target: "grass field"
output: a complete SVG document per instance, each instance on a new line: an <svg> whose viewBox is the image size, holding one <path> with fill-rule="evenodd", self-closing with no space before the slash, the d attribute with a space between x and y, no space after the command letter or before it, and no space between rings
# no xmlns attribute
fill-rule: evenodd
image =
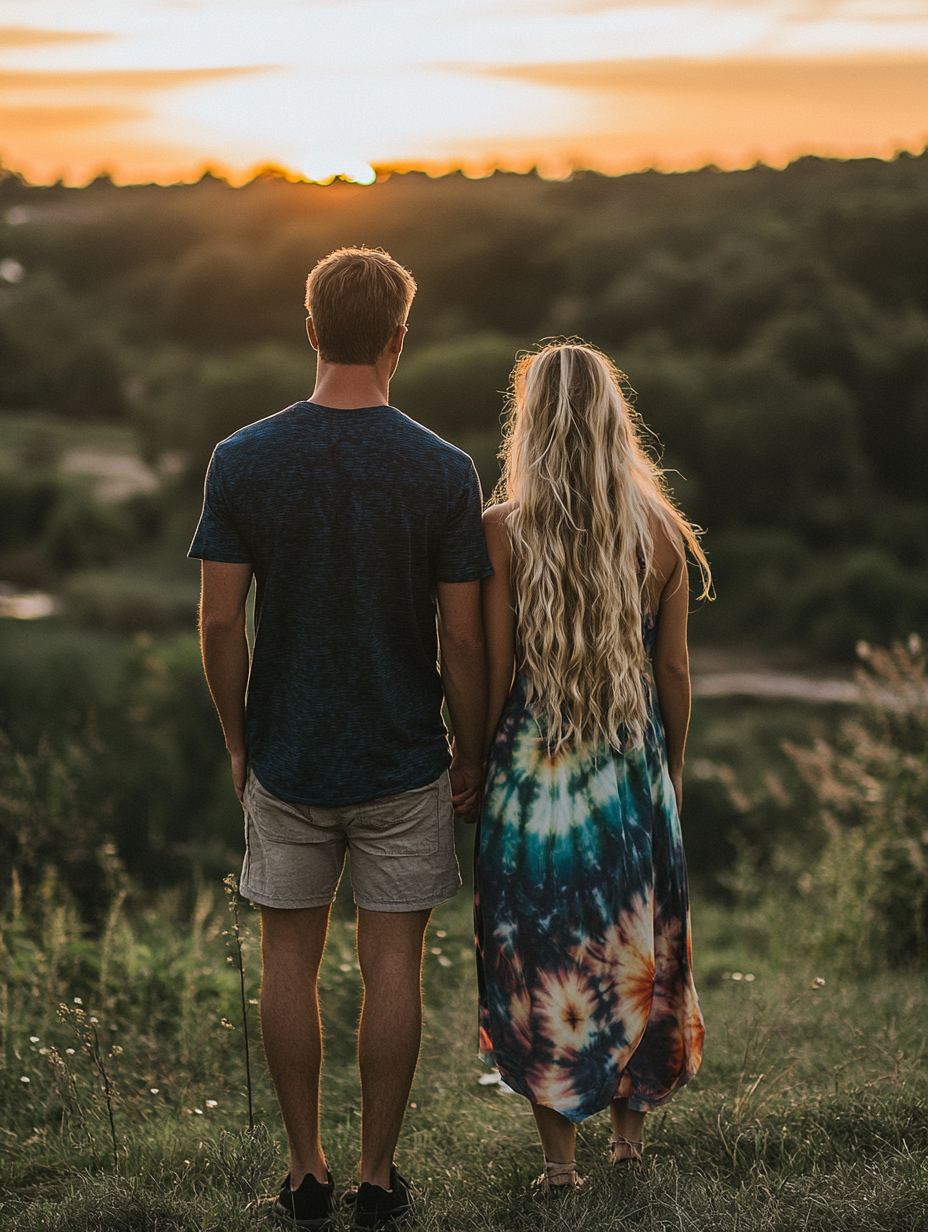
<svg viewBox="0 0 928 1232"><path fill-rule="evenodd" d="M576 1232L620 1228L724 1232L735 1229L922 1232L928 1221L928 993L923 974L884 973L853 983L827 967L762 963L746 948L738 919L712 903L696 903L694 917L698 980L709 1033L703 1071L667 1109L648 1118L648 1165L640 1176L613 1175L605 1162L608 1116L593 1117L579 1131L578 1158L587 1178L585 1193L547 1204L527 1194L540 1159L528 1103L478 1082L482 1069L475 1056L474 988L469 903L463 894L435 914L428 938L425 968L426 1024L421 1061L397 1160L420 1190L418 1227L424 1232L538 1228ZM5 1232L164 1232L252 1228L267 1223L266 1204L285 1170L279 1118L257 1041L256 1006L250 1005L255 1132L249 1133L241 1009L230 916L219 892L204 888L189 905L174 894L145 909L124 899L115 870L108 923L97 939L84 938L51 885L28 913L14 901L4 921L0 1010L3 1040L0 1225ZM360 989L349 900L336 906L321 980L326 1012L325 1138L338 1184L354 1180L360 1115L353 1035ZM256 938L244 941L248 1000L257 998ZM257 920L245 906L242 919L253 932ZM110 1084L111 1126L103 1084Z"/></svg>

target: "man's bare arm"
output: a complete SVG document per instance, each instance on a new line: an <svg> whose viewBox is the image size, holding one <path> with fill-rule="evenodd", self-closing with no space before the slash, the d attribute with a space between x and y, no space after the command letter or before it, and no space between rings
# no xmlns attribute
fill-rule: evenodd
<svg viewBox="0 0 928 1232"><path fill-rule="evenodd" d="M480 600L480 581L460 583L438 583L439 629L442 681L454 731L453 759L451 769L452 796L456 812L467 820L475 821L478 813L483 780L483 748L487 700L487 668Z"/></svg>
<svg viewBox="0 0 928 1232"><path fill-rule="evenodd" d="M201 575L200 634L201 649L206 679L221 722L232 764L233 779L237 795L242 799L247 771L247 757L245 745L245 700L250 664L246 627L246 603L253 573L251 565L203 560Z"/></svg>

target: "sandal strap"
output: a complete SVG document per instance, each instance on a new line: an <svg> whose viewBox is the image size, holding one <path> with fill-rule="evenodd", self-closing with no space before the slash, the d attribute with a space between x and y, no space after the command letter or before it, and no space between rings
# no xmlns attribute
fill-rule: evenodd
<svg viewBox="0 0 928 1232"><path fill-rule="evenodd" d="M534 1181L531 1187L534 1192L549 1195L559 1194L570 1191L579 1193L583 1187L583 1181L579 1175L575 1161L551 1161L545 1158L543 1174Z"/></svg>
<svg viewBox="0 0 928 1232"><path fill-rule="evenodd" d="M577 1173L577 1168L576 1161L562 1162L550 1161L545 1158L545 1175L550 1180L555 1177L564 1176L575 1177Z"/></svg>
<svg viewBox="0 0 928 1232"><path fill-rule="evenodd" d="M644 1144L642 1140L634 1141L618 1135L609 1140L609 1150L614 1162L625 1162L631 1160L640 1162L643 1157L643 1150ZM629 1148L629 1155L618 1161L615 1160L615 1147L622 1146Z"/></svg>

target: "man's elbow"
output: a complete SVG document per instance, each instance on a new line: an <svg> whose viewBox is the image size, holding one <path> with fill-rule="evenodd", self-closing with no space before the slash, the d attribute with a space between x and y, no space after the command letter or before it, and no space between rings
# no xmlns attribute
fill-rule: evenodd
<svg viewBox="0 0 928 1232"><path fill-rule="evenodd" d="M466 629L451 631L443 629L440 636L441 651L443 658L451 658L457 660L463 660L486 659L486 647L482 626L474 629Z"/></svg>
<svg viewBox="0 0 928 1232"><path fill-rule="evenodd" d="M233 636L239 636L244 632L245 622L245 615L244 610L232 612L205 610L201 609L199 619L200 636L203 641L221 640Z"/></svg>

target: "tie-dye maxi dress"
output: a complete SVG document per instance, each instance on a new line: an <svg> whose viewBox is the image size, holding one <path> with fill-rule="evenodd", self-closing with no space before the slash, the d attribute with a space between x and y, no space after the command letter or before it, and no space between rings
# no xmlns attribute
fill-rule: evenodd
<svg viewBox="0 0 928 1232"><path fill-rule="evenodd" d="M485 802L478 832L475 879L479 994L480 1054L516 1092L577 1122L608 1106L613 1098L628 1097L632 1109L646 1111L664 1104L700 1067L704 1028L692 976L687 881L679 818L669 774L661 718L650 679L648 721L643 747L618 754L608 746L581 754L568 750L551 759L526 701L526 681L517 674L490 754ZM654 619L646 612L643 631L648 655L654 639Z"/></svg>

